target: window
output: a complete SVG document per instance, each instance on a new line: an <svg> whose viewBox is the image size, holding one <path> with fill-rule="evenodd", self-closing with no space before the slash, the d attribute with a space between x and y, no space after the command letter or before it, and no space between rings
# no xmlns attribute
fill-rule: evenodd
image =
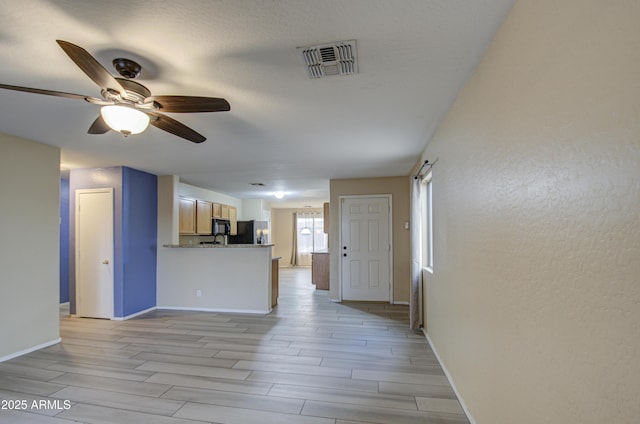
<svg viewBox="0 0 640 424"><path fill-rule="evenodd" d="M324 223L323 216L319 214L310 215L308 214L299 214L297 220L298 242L298 251L301 253L308 253L327 250L327 236L324 232Z"/></svg>
<svg viewBox="0 0 640 424"><path fill-rule="evenodd" d="M430 171L423 179L421 188L422 192L421 198L423 199L421 215L422 219L421 226L421 240L422 260L423 266L433 273L433 220L432 197L432 175Z"/></svg>
<svg viewBox="0 0 640 424"><path fill-rule="evenodd" d="M297 248L295 265L300 266L311 266L311 252L328 251L328 236L324 232L324 221L322 213L298 213L296 217L296 242Z"/></svg>

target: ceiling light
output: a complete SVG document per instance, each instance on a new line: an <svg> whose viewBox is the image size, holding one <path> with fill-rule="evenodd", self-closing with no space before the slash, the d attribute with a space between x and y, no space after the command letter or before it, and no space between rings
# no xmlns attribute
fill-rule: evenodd
<svg viewBox="0 0 640 424"><path fill-rule="evenodd" d="M284 192L275 192L274 195L277 199L281 199L284 198L285 195Z"/></svg>
<svg viewBox="0 0 640 424"><path fill-rule="evenodd" d="M104 120L110 128L127 136L131 134L137 134L143 132L147 127L149 125L150 119L148 115L138 110L131 107L119 105L109 105L101 107L101 114Z"/></svg>

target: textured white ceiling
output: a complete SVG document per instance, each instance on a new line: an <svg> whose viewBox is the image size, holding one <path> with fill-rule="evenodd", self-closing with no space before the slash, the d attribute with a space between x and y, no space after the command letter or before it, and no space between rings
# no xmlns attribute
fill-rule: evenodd
<svg viewBox="0 0 640 424"><path fill-rule="evenodd" d="M512 4L512 0L146 0L108 1L66 0L3 0L0 21L0 83L56 90L100 97L98 88L75 66L54 41L62 39L84 47L112 72L111 59L123 56L137 60L144 68L139 81L156 94L195 95L226 98L231 105L231 112L171 115L207 137L206 143L196 145L151 127L141 135L125 138L113 132L98 136L85 133L99 113L99 107L81 101L0 90L0 131L62 148L62 161L66 167L128 166L160 175L174 174L189 183L244 198L268 197L274 191L286 191L288 198L314 206L328 197L328 179L407 175ZM352 39L357 40L360 74L316 80L308 79L296 47ZM263 182L264 188L251 187L250 182Z"/></svg>

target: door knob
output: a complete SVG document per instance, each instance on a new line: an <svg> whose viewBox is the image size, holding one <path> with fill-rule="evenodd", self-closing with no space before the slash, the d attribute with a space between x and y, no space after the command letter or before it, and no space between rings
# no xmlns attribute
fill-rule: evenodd
<svg viewBox="0 0 640 424"><path fill-rule="evenodd" d="M104 259L102 262L102 264L106 264L105 265L109 264L109 260L108 259Z"/></svg>

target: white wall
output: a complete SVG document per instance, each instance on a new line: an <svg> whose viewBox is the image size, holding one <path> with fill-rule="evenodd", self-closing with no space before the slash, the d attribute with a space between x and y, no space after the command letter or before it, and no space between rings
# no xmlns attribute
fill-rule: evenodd
<svg viewBox="0 0 640 424"><path fill-rule="evenodd" d="M180 182L178 186L178 195L181 196L204 200L212 202L225 204L237 207L238 216L242 216L242 200L225 194L187 184Z"/></svg>
<svg viewBox="0 0 640 424"><path fill-rule="evenodd" d="M269 210L271 206L268 206L264 200L260 199L242 199L242 215L239 215L239 220L256 220L258 221L269 220L268 217L265 217L265 210Z"/></svg>
<svg viewBox="0 0 640 424"><path fill-rule="evenodd" d="M158 266L157 297L158 308L207 310L214 311L246 313L268 313L271 309L271 247L207 248L173 248L159 247L162 259ZM197 296L199 290L202 296Z"/></svg>
<svg viewBox="0 0 640 424"><path fill-rule="evenodd" d="M59 213L60 149L0 133L0 195L2 202L0 209L0 232L2 239L0 246L0 269L2 273L0 305L0 361L16 354L59 341Z"/></svg>
<svg viewBox="0 0 640 424"><path fill-rule="evenodd" d="M422 157L437 162L433 168L434 239L434 273L427 283L428 333L477 424L536 423L588 424L605 423L638 423L640 411L640 1L540 0L517 2Z"/></svg>

